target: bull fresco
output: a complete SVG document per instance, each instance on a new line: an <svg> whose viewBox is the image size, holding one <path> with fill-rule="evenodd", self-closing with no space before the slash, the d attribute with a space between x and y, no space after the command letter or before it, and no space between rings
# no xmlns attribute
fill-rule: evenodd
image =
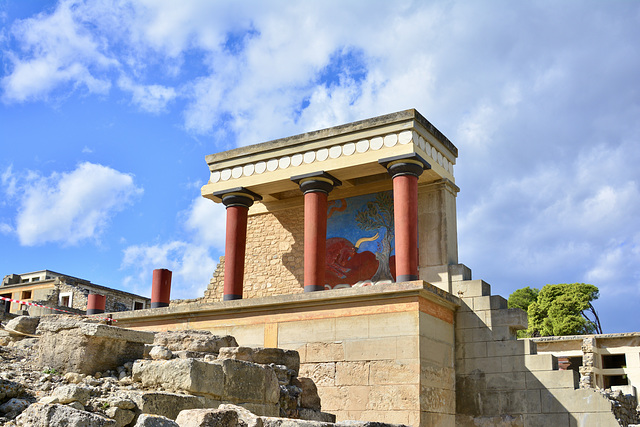
<svg viewBox="0 0 640 427"><path fill-rule="evenodd" d="M343 199L339 199L329 202L328 210L326 252L326 283L325 288L330 289L370 284L380 282L393 281L395 276L394 247L394 231L393 198L392 191L388 191Z"/></svg>

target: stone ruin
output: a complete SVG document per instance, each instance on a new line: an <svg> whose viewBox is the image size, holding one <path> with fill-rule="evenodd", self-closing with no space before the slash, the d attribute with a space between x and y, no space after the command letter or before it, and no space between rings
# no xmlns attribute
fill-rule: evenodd
<svg viewBox="0 0 640 427"><path fill-rule="evenodd" d="M206 331L189 330L157 333L131 330L103 324L95 320L63 315L19 317L8 322L0 340L0 423L9 426L185 426L306 426L313 427L386 425L377 423L347 421L336 423L334 415L323 412L314 381L299 376L300 358L296 351L274 348L240 347L233 336L218 336Z"/></svg>

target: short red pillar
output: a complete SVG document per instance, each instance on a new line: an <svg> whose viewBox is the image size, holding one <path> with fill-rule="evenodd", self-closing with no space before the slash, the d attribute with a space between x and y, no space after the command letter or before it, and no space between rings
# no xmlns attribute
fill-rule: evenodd
<svg viewBox="0 0 640 427"><path fill-rule="evenodd" d="M319 172L290 178L299 185L304 195L304 292L320 291L325 289L326 250L327 206L328 193L336 186L342 183L326 172Z"/></svg>
<svg viewBox="0 0 640 427"><path fill-rule="evenodd" d="M151 308L155 308L168 307L170 302L170 295L172 272L167 269L153 269L152 284Z"/></svg>
<svg viewBox="0 0 640 427"><path fill-rule="evenodd" d="M248 214L248 210L255 200L261 200L261 196L244 188L235 188L228 190L214 193L214 196L219 197L226 208L226 232L224 273L223 300L231 300L242 299L243 295L243 284L246 244Z"/></svg>
<svg viewBox="0 0 640 427"><path fill-rule="evenodd" d="M106 296L98 294L91 294L91 292L88 296L86 315L90 315L104 313L106 306Z"/></svg>
<svg viewBox="0 0 640 427"><path fill-rule="evenodd" d="M387 168L393 180L394 214L395 249L396 277L397 282L416 280L419 278L418 269L418 178L424 170L430 168L429 164L417 154L410 154L379 160L381 164Z"/></svg>

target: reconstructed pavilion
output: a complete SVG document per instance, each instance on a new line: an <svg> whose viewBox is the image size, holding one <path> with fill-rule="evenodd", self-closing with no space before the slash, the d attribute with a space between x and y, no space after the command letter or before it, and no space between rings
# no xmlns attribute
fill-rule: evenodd
<svg viewBox="0 0 640 427"><path fill-rule="evenodd" d="M226 206L226 251L203 299L137 312L113 314L120 326L148 330L203 329L235 336L241 345L275 347L298 350L301 358L300 375L314 379L325 411L335 413L340 420L380 421L424 426L485 425L524 426L618 426L611 399L596 390L588 372L558 369L558 359L551 354L537 354L535 342L515 339L516 330L526 328L526 313L519 309L508 309L505 298L492 295L488 283L472 279L470 269L458 262L454 166L459 150L415 109L206 156L211 176L201 195Z"/></svg>

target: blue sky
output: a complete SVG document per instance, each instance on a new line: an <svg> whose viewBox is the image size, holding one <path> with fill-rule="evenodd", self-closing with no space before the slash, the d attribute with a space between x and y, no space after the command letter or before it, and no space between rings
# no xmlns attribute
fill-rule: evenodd
<svg viewBox="0 0 640 427"><path fill-rule="evenodd" d="M204 156L211 153L415 107L456 144L460 154L456 167L460 261L505 297L518 287L587 281L601 288L597 305L605 332L640 331L640 214L640 3L625 1L484 1L393 1L306 2L274 1L50 1L30 2L0 0L0 275L50 269L135 293L150 294L151 271L156 267L174 270L172 298L201 297L224 246L224 210L199 195L209 176Z"/></svg>

